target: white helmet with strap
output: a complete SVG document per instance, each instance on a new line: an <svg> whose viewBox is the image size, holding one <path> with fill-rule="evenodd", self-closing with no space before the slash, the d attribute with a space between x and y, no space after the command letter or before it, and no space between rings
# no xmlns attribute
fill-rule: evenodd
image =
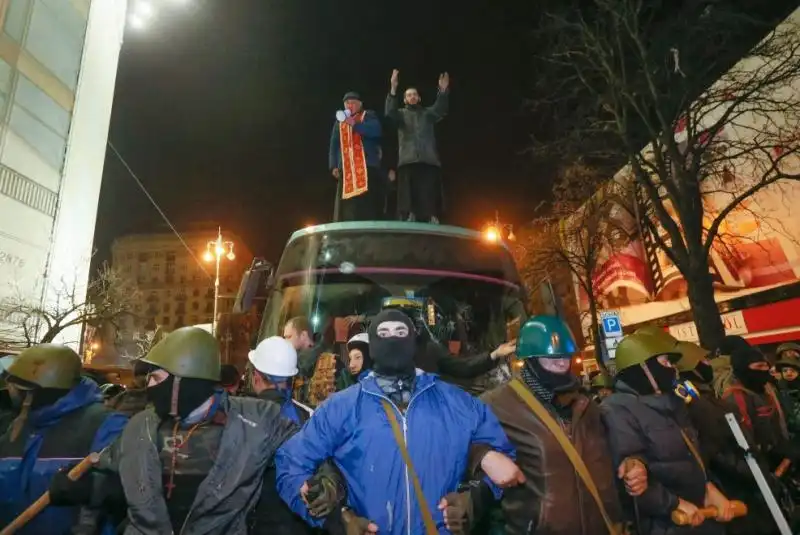
<svg viewBox="0 0 800 535"><path fill-rule="evenodd" d="M258 345L255 350L250 351L248 356L250 361L254 368L262 374L283 377L291 377L297 375L298 371L297 364L297 352L290 342L281 337L273 336L261 341Z"/></svg>

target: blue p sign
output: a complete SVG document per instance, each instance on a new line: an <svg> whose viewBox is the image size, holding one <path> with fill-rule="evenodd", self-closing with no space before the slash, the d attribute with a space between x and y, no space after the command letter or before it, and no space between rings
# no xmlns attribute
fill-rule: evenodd
<svg viewBox="0 0 800 535"><path fill-rule="evenodd" d="M614 314L615 315L606 315L602 317L602 325L604 333L607 337L611 337L622 336L623 333L620 319L618 315Z"/></svg>

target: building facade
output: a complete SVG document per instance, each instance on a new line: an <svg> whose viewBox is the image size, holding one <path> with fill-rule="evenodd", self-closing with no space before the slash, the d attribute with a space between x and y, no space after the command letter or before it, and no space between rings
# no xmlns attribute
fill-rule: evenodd
<svg viewBox="0 0 800 535"><path fill-rule="evenodd" d="M0 0L0 178L0 299L13 295L46 306L59 298L56 288L73 287L78 295L84 295L88 280L95 225L118 62L124 32L127 0ZM80 339L80 325L63 332L57 341L76 345Z"/></svg>
<svg viewBox="0 0 800 535"><path fill-rule="evenodd" d="M134 306L135 317L128 318L117 336L122 340L136 338L159 327L169 331L182 326L213 323L215 263L203 260L209 243L215 240L217 233L216 228L210 228L206 231L192 231L181 235L188 248L184 246L174 233L144 234L130 235L116 239L112 245L112 266L135 282L141 293L140 302ZM223 241L233 243L234 259L230 260L223 255L220 264L220 283L218 315L225 315L231 311L242 276L249 267L253 257L251 252L237 235L223 232Z"/></svg>

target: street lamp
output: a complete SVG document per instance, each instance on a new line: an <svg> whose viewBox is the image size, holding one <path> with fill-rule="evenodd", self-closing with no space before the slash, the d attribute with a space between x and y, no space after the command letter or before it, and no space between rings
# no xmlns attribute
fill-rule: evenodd
<svg viewBox="0 0 800 535"><path fill-rule="evenodd" d="M155 2L162 5L163 2L156 0L133 0L129 13L129 23L132 28L138 31L146 29L164 6L160 5L156 8L153 4ZM188 4L187 0L172 0L172 4Z"/></svg>
<svg viewBox="0 0 800 535"><path fill-rule="evenodd" d="M513 225L506 223L501 223L499 217L499 212L496 211L495 220L486 226L484 232L484 238L489 242L494 243L502 240L503 232L507 230L507 239L510 241L515 241L516 237L513 232Z"/></svg>
<svg viewBox="0 0 800 535"><path fill-rule="evenodd" d="M220 269L221 259L224 257L232 262L236 257L233 250L234 246L233 241L223 241L221 233L221 228L218 228L218 235L216 241L208 241L205 253L203 255L204 260L208 262L215 262L214 302L212 324L212 334L216 334L218 319L218 308L220 280Z"/></svg>

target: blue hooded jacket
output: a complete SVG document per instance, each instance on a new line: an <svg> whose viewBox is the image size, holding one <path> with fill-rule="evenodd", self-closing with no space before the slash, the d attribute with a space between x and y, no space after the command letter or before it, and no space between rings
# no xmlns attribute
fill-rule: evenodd
<svg viewBox="0 0 800 535"><path fill-rule="evenodd" d="M28 416L27 427L29 434L22 457L0 457L0 526L5 526L48 490L51 479L55 473L63 467L81 460L81 458L54 457L44 458L38 457L44 442L44 431L50 431L48 438L58 448L58 436L70 436L75 429L58 428L62 418L77 410L102 402L102 395L96 383L84 378L78 385L54 404L32 412ZM49 506L20 531L19 535L68 535L75 521L77 512L75 508ZM127 417L118 413L109 412L96 431L91 444L91 452L98 452L113 442L127 424ZM0 448L8 444L10 433L9 429L0 439Z"/></svg>
<svg viewBox="0 0 800 535"><path fill-rule="evenodd" d="M349 506L358 514L376 523L381 534L392 535L425 533L424 526L417 499L381 401L388 400L377 384L372 373L357 384L331 396L318 408L302 430L285 443L276 453L277 481L278 492L294 511L313 525L320 526L322 522L311 517L298 491L325 459L332 459L347 481ZM439 380L437 376L418 371L415 389L405 415L393 407L403 429L408 450L422 485L427 504L441 533L447 533L438 503L446 494L456 491L465 474L470 444L485 444L513 458L515 451L496 418L482 401L455 387Z"/></svg>

